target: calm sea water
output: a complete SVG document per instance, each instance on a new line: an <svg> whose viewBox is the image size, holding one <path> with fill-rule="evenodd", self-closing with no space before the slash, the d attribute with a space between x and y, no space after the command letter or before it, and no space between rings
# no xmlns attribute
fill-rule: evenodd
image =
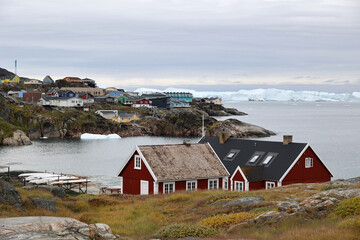
<svg viewBox="0 0 360 240"><path fill-rule="evenodd" d="M325 103L263 102L227 102L226 107L234 107L249 114L248 116L239 116L234 118L264 127L277 133L277 136L266 138L266 140L282 140L282 134L293 134L295 142L309 142L320 156L336 178L346 178L360 176L360 159L359 155L360 143L360 103ZM10 165L12 170L28 170L49 171L59 173L67 173L93 177L104 182L109 181L115 176L125 160L136 145L145 144L182 143L183 138L154 137L129 137L120 139L106 140L69 140L63 139L34 141L33 145L18 147L0 147L0 165ZM200 138L193 138L194 143Z"/></svg>

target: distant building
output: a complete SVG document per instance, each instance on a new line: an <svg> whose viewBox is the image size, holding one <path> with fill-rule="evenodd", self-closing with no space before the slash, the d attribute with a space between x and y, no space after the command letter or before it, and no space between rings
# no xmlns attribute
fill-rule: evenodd
<svg viewBox="0 0 360 240"><path fill-rule="evenodd" d="M36 102L42 97L42 93L40 92L25 92L27 93L23 93L23 97L22 100L28 102Z"/></svg>
<svg viewBox="0 0 360 240"><path fill-rule="evenodd" d="M112 91L117 91L117 88L113 87L108 87L104 89L105 93L108 93Z"/></svg>
<svg viewBox="0 0 360 240"><path fill-rule="evenodd" d="M117 98L118 102L119 102L123 104L125 104L128 99L128 97L124 96L120 96Z"/></svg>
<svg viewBox="0 0 360 240"><path fill-rule="evenodd" d="M123 95L123 92L122 92L115 90L113 91L111 91L108 93L110 97L115 97L113 98L119 97Z"/></svg>
<svg viewBox="0 0 360 240"><path fill-rule="evenodd" d="M26 79L24 82L25 85L41 85L44 83L40 80L34 79Z"/></svg>
<svg viewBox="0 0 360 240"><path fill-rule="evenodd" d="M20 78L16 75L12 76L6 76L0 77L0 83L20 83Z"/></svg>
<svg viewBox="0 0 360 240"><path fill-rule="evenodd" d="M190 107L190 103L187 101L178 101L170 100L169 103L170 108L186 108Z"/></svg>
<svg viewBox="0 0 360 240"><path fill-rule="evenodd" d="M59 90L55 93L55 97L58 97L62 98L67 97L67 98L76 97L76 96L75 92L74 92L70 90L65 90L61 89Z"/></svg>
<svg viewBox="0 0 360 240"><path fill-rule="evenodd" d="M139 116L133 113L129 113L121 111L118 111L118 113L117 117L113 118L112 120L119 123L126 123L130 122L134 120L138 120L139 118Z"/></svg>
<svg viewBox="0 0 360 240"><path fill-rule="evenodd" d="M125 103L126 105L130 105L132 107L137 108L144 107L151 108L152 106L152 101L141 97L134 98L136 97L131 98L129 97L127 101Z"/></svg>
<svg viewBox="0 0 360 240"><path fill-rule="evenodd" d="M63 79L69 83L82 83L82 80L80 78L76 77L66 77Z"/></svg>
<svg viewBox="0 0 360 240"><path fill-rule="evenodd" d="M54 84L55 83L53 79L48 75L43 79L43 84Z"/></svg>
<svg viewBox="0 0 360 240"><path fill-rule="evenodd" d="M167 94L161 93L145 93L147 94L142 94L141 97L146 98L146 99L151 100L153 108L154 107L162 108L166 109L170 108L170 98L165 95Z"/></svg>
<svg viewBox="0 0 360 240"><path fill-rule="evenodd" d="M82 79L82 82L89 86L89 87L96 88L96 84L95 80L90 79L88 78L84 78L86 79Z"/></svg>
<svg viewBox="0 0 360 240"><path fill-rule="evenodd" d="M38 100L38 104L42 106L64 107L83 107L84 103L84 100L76 97L51 97L43 96Z"/></svg>
<svg viewBox="0 0 360 240"><path fill-rule="evenodd" d="M171 98L172 101L181 101L192 102L193 97L192 93L186 92L165 92L166 96L170 98Z"/></svg>
<svg viewBox="0 0 360 240"><path fill-rule="evenodd" d="M77 94L79 98L83 99L84 100L84 104L93 104L94 102L94 96L92 96L92 95L88 93L81 92Z"/></svg>
<svg viewBox="0 0 360 240"><path fill-rule="evenodd" d="M103 102L112 103L116 103L118 101L117 98L113 98L107 95L108 96L104 96L96 97L95 95L94 100L96 102Z"/></svg>
<svg viewBox="0 0 360 240"><path fill-rule="evenodd" d="M54 96L58 93L56 92L60 90L59 89L58 87L53 87L49 89L47 93L46 91L46 95L49 96Z"/></svg>
<svg viewBox="0 0 360 240"><path fill-rule="evenodd" d="M100 96L104 96L104 89L100 88L94 88L78 87L62 87L61 90L70 90L76 93L80 93L83 92L88 93L94 96L95 97Z"/></svg>

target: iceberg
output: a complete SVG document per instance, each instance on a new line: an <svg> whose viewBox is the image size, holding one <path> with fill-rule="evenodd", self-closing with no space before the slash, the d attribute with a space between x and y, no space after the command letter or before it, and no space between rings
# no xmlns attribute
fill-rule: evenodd
<svg viewBox="0 0 360 240"><path fill-rule="evenodd" d="M220 97L224 101L304 101L308 102L325 101L332 101L355 102L360 102L360 92L346 93L333 93L329 92L309 91L302 91L286 90L271 88L267 89L263 89L243 90L222 92L208 91L198 91L191 89L171 88L167 88L163 90L147 88L140 88L134 91L140 94L151 92L188 92L192 93L194 97L198 98L213 97Z"/></svg>
<svg viewBox="0 0 360 240"><path fill-rule="evenodd" d="M97 140L101 139L99 140L113 139L117 139L122 138L119 135L115 134L104 135L98 134L94 134L84 133L86 134L82 134L80 138L82 140Z"/></svg>

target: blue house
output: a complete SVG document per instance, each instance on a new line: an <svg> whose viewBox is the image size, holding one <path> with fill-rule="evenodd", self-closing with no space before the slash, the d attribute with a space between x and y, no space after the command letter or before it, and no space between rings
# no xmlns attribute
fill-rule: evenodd
<svg viewBox="0 0 360 240"><path fill-rule="evenodd" d="M23 93L24 93L28 92L25 90L21 90L19 93L18 97L21 98L23 98Z"/></svg>
<svg viewBox="0 0 360 240"><path fill-rule="evenodd" d="M69 90L60 90L58 91L57 92L57 97L65 97L69 98L77 96L76 95L73 91Z"/></svg>
<svg viewBox="0 0 360 240"><path fill-rule="evenodd" d="M181 102L192 102L193 97L192 93L186 92L167 92L165 93L167 97L171 98L172 101Z"/></svg>
<svg viewBox="0 0 360 240"><path fill-rule="evenodd" d="M111 97L115 97L113 98L119 97L123 95L123 92L117 91L111 91L110 93L109 91L109 96Z"/></svg>

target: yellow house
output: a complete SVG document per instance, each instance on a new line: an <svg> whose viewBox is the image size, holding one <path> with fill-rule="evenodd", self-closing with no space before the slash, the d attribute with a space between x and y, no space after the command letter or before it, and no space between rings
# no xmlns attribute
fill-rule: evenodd
<svg viewBox="0 0 360 240"><path fill-rule="evenodd" d="M114 121L120 123L126 123L130 122L134 120L138 120L139 118L139 116L135 114L128 113L119 111L117 116L111 119Z"/></svg>
<svg viewBox="0 0 360 240"><path fill-rule="evenodd" d="M20 78L16 75L11 79L9 77L3 78L5 79L0 80L1 83L18 83L20 82Z"/></svg>

